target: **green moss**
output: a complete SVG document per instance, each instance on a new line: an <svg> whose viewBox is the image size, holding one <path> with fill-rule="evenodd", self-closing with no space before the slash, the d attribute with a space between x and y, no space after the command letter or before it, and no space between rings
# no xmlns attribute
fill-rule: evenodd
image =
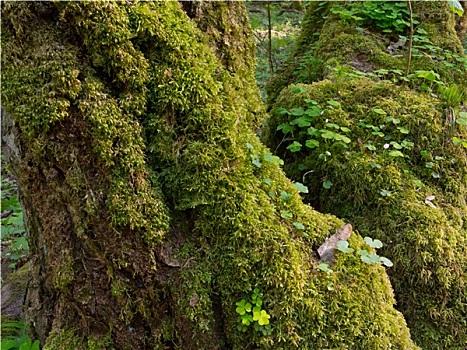
<svg viewBox="0 0 467 350"><path fill-rule="evenodd" d="M53 275L53 279L54 287L60 290L63 290L74 281L74 264L71 252L64 248L61 252L61 256L59 260L59 264L51 263L54 267Z"/></svg>
<svg viewBox="0 0 467 350"><path fill-rule="evenodd" d="M253 348L285 348L416 349L402 315L393 308L394 298L384 269L338 255L334 274L329 276L317 270L316 248L344 222L334 216L322 214L303 204L297 191L278 166L279 161L261 143L251 129L251 119L243 102L243 93L235 90L239 84L206 44L200 31L175 2L115 3L99 3L51 4L60 10L60 24L66 27L64 42L78 38L91 57L82 59L86 67L79 77L82 90L69 109L85 120L90 129L83 133L92 143L94 167L102 178L107 174L109 181L92 188L102 189L111 224L81 237L97 261L107 264L109 277L131 276L127 280L135 285L130 292L139 300L123 305L126 283L114 282L102 299L118 303L125 324L135 324L151 332L140 343L163 348L164 340L183 348L217 348L223 344L234 349ZM129 340L115 339L122 333L130 336L126 326L100 338L75 325L64 326L70 321L57 315L45 349L62 349L108 347L124 347ZM178 272L174 272L161 261L158 272L154 273L153 252L143 250L149 266L144 266L140 250L134 249L123 259L127 241L142 238L157 248L168 232L168 215L188 220L187 228L180 230L176 223L171 222L171 233L183 235ZM239 331L235 303L250 293L256 287L264 293L264 307L271 316L272 332L269 336L250 329L246 333ZM9 86L1 92L13 102L7 106L14 110L17 90ZM92 234L101 237L110 232L109 246L99 247L100 240L92 244ZM356 248L362 245L361 237L355 234L350 243ZM292 224L296 219L306 227L305 235ZM8 79L13 79L14 63L7 63ZM106 319L104 314L102 323L110 328L115 319ZM286 201L279 197L283 190L292 196ZM22 62L19 58L8 55L12 62ZM283 218L286 210L293 219ZM50 29L59 37L58 29Z"/></svg>
<svg viewBox="0 0 467 350"><path fill-rule="evenodd" d="M387 83L374 82L368 79L355 79L346 82L325 80L311 85L301 85L303 92L294 94L293 87L283 90L273 109L284 107L288 109L305 106L304 99L314 99L324 108L324 114L313 119L312 126L317 129L329 129L328 122L352 129L347 135L351 140L349 144L318 138L320 146L313 150L305 149L294 154L285 148L293 141L280 143L283 137L282 131L276 131L277 126L297 117L276 114L270 119L265 135L265 142L285 160L287 173L296 180L304 180L311 192L305 197L314 207L348 219L362 234L381 239L386 246L382 253L394 262L394 267L388 270L396 293L398 309L404 313L415 340L421 347L461 349L467 338L465 331L465 287L467 263L464 252L467 236L465 221L467 214L467 161L466 152L449 141L453 137L465 138L466 130L459 126L453 128L445 123L445 112L441 101L432 95L419 93ZM401 144L405 141L414 142L413 146L399 150L408 158L391 157L390 151L395 150L390 142ZM310 135L296 131L292 139L304 144ZM374 129L362 126L366 124L379 128L384 137L372 134ZM326 107L328 100L339 101L340 107ZM363 143L374 145L375 151L363 150ZM327 190L323 186L323 180L330 180L333 186ZM435 196L434 207L425 199L431 195ZM388 120L388 115L398 119L397 124ZM324 159L321 155L327 151L332 154ZM390 191L389 196L382 195L382 190ZM384 143L391 147L385 151ZM401 133L401 127L407 130Z"/></svg>
<svg viewBox="0 0 467 350"><path fill-rule="evenodd" d="M177 45L183 45L187 51L180 55L177 51L165 60L159 57L153 69L154 103L147 125L158 125L159 134L151 130L148 140L154 165L167 164L161 171L160 179L164 192L179 210L193 209L194 220L195 248L187 256L189 264L173 288L182 296L176 312L186 316L179 323L194 322L195 335L214 332L213 311L223 313L227 338L234 348L239 348L245 344L256 344L266 347L274 346L311 348L320 345L334 348L346 343L348 347L367 348L368 343L377 348L382 344L404 348L412 347L407 329L393 327L403 319L393 311L375 317L372 310L363 316L357 312L354 321L355 334L347 334L344 318L328 316L339 308L349 310L348 303L360 304L360 296L365 299L365 310L371 298L362 295L371 290L381 290L382 296L390 292L385 277L368 279L370 288L356 291L356 284L345 286L356 293L349 293L334 305L325 301L318 303L319 298L326 300L327 290L318 286L320 278L312 273L313 252L309 248L318 246L330 231L342 225L337 219L317 213L302 204L296 190L266 155L267 151L252 134L243 120L238 118L238 109L232 102L236 95L229 87L229 77L221 70L220 74L205 74L216 71L217 66L213 57L202 45L190 39L198 33L163 8L158 7L159 18L154 26L175 30L179 33ZM238 332L235 303L257 286L264 292L265 307L273 316L274 327L272 336L264 336L252 330L246 333ZM302 239L289 221L280 219L280 212L287 209L309 229L308 238ZM164 39L163 31L145 39L158 42L159 51L166 52L174 44ZM268 195L269 190L263 182L265 178L270 178L277 192L274 199ZM277 197L281 190L290 192L294 197L287 205ZM221 310L212 307L213 293L221 297ZM258 157L262 167L253 166L251 156ZM173 147L157 146L163 141L171 140ZM336 330L335 336L324 335L328 327ZM166 148L174 150L170 157L163 153ZM183 94L179 93L185 84L191 88ZM380 338L369 336L380 328ZM366 274L368 267L360 264L359 268ZM302 309L304 304L309 304L310 308ZM174 119L175 114L183 117ZM248 149L247 142L254 148ZM310 325L305 330L303 324Z"/></svg>
<svg viewBox="0 0 467 350"><path fill-rule="evenodd" d="M75 46L63 42L61 32L51 29L49 24L32 15L31 21L35 21L37 34L27 38L27 44L14 46L10 30L3 36L6 50L2 58L6 64L2 72L3 85L2 95L5 106L17 121L24 135L33 141L37 160L44 156L47 133L52 126L71 118L84 118L90 128L82 132L91 139L93 150L101 162L99 171L111 172L111 177L105 180L110 183L108 207L116 228L127 227L140 229L145 240L149 244L159 241L168 227L168 215L162 199L158 194L157 184L152 187L148 181L148 170L145 164L142 131L137 119L145 110L146 82L148 78L148 64L140 52L135 50L130 40L132 35L128 25L129 20L125 10L109 3L105 8L91 4L82 5L77 3L70 6L58 6L61 18L75 24L73 28L82 38L84 45L94 54L89 58L94 68L84 69L78 58L80 54ZM77 175L75 166L74 172L68 172L68 181L76 191L83 178ZM29 4L7 7L12 17L15 12ZM103 69L104 77L97 77L96 69ZM112 95L116 85L121 88L117 96ZM66 152L55 157L70 158ZM58 148L57 153L66 151ZM82 21L83 16L88 17L86 21ZM38 47L32 51L28 47ZM27 63L19 65L20 60Z"/></svg>
<svg viewBox="0 0 467 350"><path fill-rule="evenodd" d="M2 282L2 302L1 306L2 314L2 323L7 321L11 318L17 318L23 314L23 309L22 304L30 279L28 264L22 265L22 267L6 276Z"/></svg>
<svg viewBox="0 0 467 350"><path fill-rule="evenodd" d="M244 2L227 3L221 2L195 2L193 3L183 3L183 7L189 16L193 19L203 35L201 40L205 40L224 67L231 74L230 89L237 90L235 104L239 110L239 115L247 119L253 130L257 130L267 116L254 78L256 57L252 31L249 22Z"/></svg>
<svg viewBox="0 0 467 350"><path fill-rule="evenodd" d="M45 350L79 350L77 349L92 350L108 349L110 350L115 349L111 344L111 340L110 336L106 336L99 338L95 338L91 336L87 341L84 340L75 334L76 333L72 330L57 329L52 331L47 340L43 348Z"/></svg>

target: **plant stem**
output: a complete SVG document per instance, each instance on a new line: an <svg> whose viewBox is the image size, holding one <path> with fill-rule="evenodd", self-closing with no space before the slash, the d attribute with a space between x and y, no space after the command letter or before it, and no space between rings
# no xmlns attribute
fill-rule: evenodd
<svg viewBox="0 0 467 350"><path fill-rule="evenodd" d="M270 9L271 3L269 0L267 3L268 28L268 40L269 38L268 47L268 57L270 73L272 76L273 70L272 51L272 36L271 17L271 11Z"/></svg>
<svg viewBox="0 0 467 350"><path fill-rule="evenodd" d="M407 61L406 74L405 74L407 77L410 71L410 68L412 56L413 35L414 33L413 16L413 12L411 2L411 0L407 0L408 8L409 6L410 16L410 25L409 44L408 59Z"/></svg>

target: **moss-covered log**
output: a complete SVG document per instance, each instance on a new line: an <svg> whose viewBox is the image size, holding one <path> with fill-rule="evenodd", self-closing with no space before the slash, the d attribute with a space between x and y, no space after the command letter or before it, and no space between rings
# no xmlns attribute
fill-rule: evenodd
<svg viewBox="0 0 467 350"><path fill-rule="evenodd" d="M278 160L260 143L252 130L252 107L257 100L238 90L239 78L208 44L213 42L198 28L203 26L189 18L177 2L2 2L2 93L4 136L12 168L17 177L29 233L31 256L31 281L26 304L33 330L46 349L246 349L263 348L338 349L415 349L402 315L393 308L394 300L388 277L382 267L367 264L339 253L330 275L316 269L318 259L315 251L326 237L344 224L334 216L318 213L302 203L297 190L280 169ZM256 287L264 294L262 308L270 317L270 327L255 328L252 324L243 331L235 309L238 301L249 296ZM350 244L356 248L364 246L360 235L352 234ZM245 26L240 10L237 25Z"/></svg>
<svg viewBox="0 0 467 350"><path fill-rule="evenodd" d="M430 40L435 49L420 56L413 53L409 76L403 73L407 64L408 42L401 47L395 47L394 30L384 33L374 20L364 21L365 27L342 16L356 4L349 5L316 3L309 8L297 52L308 52L315 58L306 65L286 68L275 81L273 95L282 90L271 108L273 114L264 133L265 143L286 161L285 172L294 179L303 181L311 190L305 199L317 210L343 217L359 228L361 234L384 241L383 255L395 262L389 273L396 293L397 307L405 316L415 342L425 349L464 349L467 342L467 138L465 106L466 100L466 60L454 28L455 18L445 2L412 2L415 16L425 38ZM449 52L457 58L454 62L447 56L440 57L439 52ZM295 78L303 83L283 88ZM377 5L395 7L395 2L384 2ZM433 74L430 82L425 74ZM316 72L307 76L303 72Z"/></svg>

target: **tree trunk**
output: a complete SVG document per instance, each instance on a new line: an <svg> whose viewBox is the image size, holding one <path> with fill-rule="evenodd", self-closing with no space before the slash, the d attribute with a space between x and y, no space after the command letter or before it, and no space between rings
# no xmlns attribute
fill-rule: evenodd
<svg viewBox="0 0 467 350"><path fill-rule="evenodd" d="M257 98L238 90L241 69L252 70L251 63L231 53L223 56L222 45L213 48L211 35L204 36L202 23L190 19L176 2L10 2L2 4L2 116L4 147L17 179L30 241L30 283L26 306L34 332L46 349L218 349L291 348L414 349L404 318L393 307L392 290L384 269L338 253L330 274L319 271L316 250L326 237L345 223L332 216L320 214L303 204L296 189L279 168L280 160L272 156L251 130ZM250 326L240 324L235 303L250 298L255 289L263 294L260 309L270 316L270 326L253 320ZM349 240L355 249L364 246L361 237L354 233ZM244 9L236 22L240 29L246 24ZM239 42L249 58L251 44ZM238 8L240 4L230 3L219 6Z"/></svg>
<svg viewBox="0 0 467 350"><path fill-rule="evenodd" d="M404 2L378 2L328 3L318 2L309 7L291 64L278 75L269 90L273 114L263 136L266 144L285 160L285 171L291 178L304 181L311 190L305 199L318 210L347 218L361 233L381 240L385 245L381 252L395 263L389 274L396 293L397 307L405 316L415 342L424 349L464 349L467 342L467 256L465 252L467 241L467 142L462 146L461 140L467 140L467 131L461 119L467 103L466 58L455 30L456 17L446 2L411 1L416 22L412 59L409 63L409 41L399 40L398 34L408 36L410 24L405 32L384 31L381 17L376 20L362 10L363 6L399 9L404 8ZM345 15L350 13L359 18L358 23ZM404 18L410 22L408 7Z"/></svg>

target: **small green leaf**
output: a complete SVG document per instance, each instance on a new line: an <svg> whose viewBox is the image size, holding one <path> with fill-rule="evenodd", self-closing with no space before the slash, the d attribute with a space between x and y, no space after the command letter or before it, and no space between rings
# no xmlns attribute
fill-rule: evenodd
<svg viewBox="0 0 467 350"><path fill-rule="evenodd" d="M396 129L398 129L400 133L405 134L409 134L409 130L403 127L399 127Z"/></svg>
<svg viewBox="0 0 467 350"><path fill-rule="evenodd" d="M260 161L259 162L259 158L258 155L251 155L252 164L256 166L257 168L261 168L262 165Z"/></svg>
<svg viewBox="0 0 467 350"><path fill-rule="evenodd" d="M296 141L295 141L286 148L292 152L297 152L301 150L302 146L302 144Z"/></svg>
<svg viewBox="0 0 467 350"><path fill-rule="evenodd" d="M281 213L281 217L285 219L293 218L293 216L292 212L288 211L282 211Z"/></svg>
<svg viewBox="0 0 467 350"><path fill-rule="evenodd" d="M246 314L246 313L241 316L242 325L243 324L247 326L250 325L250 324L253 320L253 316L249 314Z"/></svg>
<svg viewBox="0 0 467 350"><path fill-rule="evenodd" d="M297 125L302 128L305 127L307 127L311 125L311 118L308 116L304 116L293 120L291 123L292 124Z"/></svg>
<svg viewBox="0 0 467 350"><path fill-rule="evenodd" d="M407 149L411 149L414 145L414 143L409 141L404 140L401 144L402 146L403 147Z"/></svg>
<svg viewBox="0 0 467 350"><path fill-rule="evenodd" d="M425 186L421 180L415 179L417 180L413 180L414 184L419 188L421 188L425 187Z"/></svg>
<svg viewBox="0 0 467 350"><path fill-rule="evenodd" d="M340 102L332 100L328 100L330 101L327 101L327 104L333 107L339 107L341 106Z"/></svg>
<svg viewBox="0 0 467 350"><path fill-rule="evenodd" d="M313 139L310 139L306 141L305 146L311 149L315 148L319 146L319 142L318 141Z"/></svg>
<svg viewBox="0 0 467 350"><path fill-rule="evenodd" d="M325 129L321 129L320 132L321 132L320 136L325 139L334 139L336 134L333 132Z"/></svg>
<svg viewBox="0 0 467 350"><path fill-rule="evenodd" d="M298 222L294 222L292 223L297 229L302 230L306 229L304 228L306 227L302 224Z"/></svg>
<svg viewBox="0 0 467 350"><path fill-rule="evenodd" d="M364 145L367 149L371 151L375 151L376 149L376 147L369 143L365 143Z"/></svg>
<svg viewBox="0 0 467 350"><path fill-rule="evenodd" d="M254 147L251 143L247 142L246 145L249 149L253 150L254 148Z"/></svg>
<svg viewBox="0 0 467 350"><path fill-rule="evenodd" d="M389 151L389 156L394 157L404 157L404 154L401 152L397 150L393 150Z"/></svg>
<svg viewBox="0 0 467 350"><path fill-rule="evenodd" d="M373 248L378 249L376 248L381 248L383 245L381 241L377 239L373 240L373 239L369 237L365 237L364 240L366 244Z"/></svg>
<svg viewBox="0 0 467 350"><path fill-rule="evenodd" d="M386 266L388 267L392 267L393 265L392 261L385 257L380 257L380 261Z"/></svg>
<svg viewBox="0 0 467 350"><path fill-rule="evenodd" d="M283 133L286 134L293 131L295 128L294 126L287 123L283 123L278 126L276 130L282 130Z"/></svg>
<svg viewBox="0 0 467 350"><path fill-rule="evenodd" d="M392 192L388 190L384 189L383 188L380 192L380 193L383 197L387 197L391 196Z"/></svg>
<svg viewBox="0 0 467 350"><path fill-rule="evenodd" d="M383 110L379 108L373 108L372 111L380 115L386 115L387 113Z"/></svg>
<svg viewBox="0 0 467 350"><path fill-rule="evenodd" d="M271 153L268 152L264 154L263 159L267 162L269 162L278 165L283 165L284 163L282 159L277 156L271 154Z"/></svg>
<svg viewBox="0 0 467 350"><path fill-rule="evenodd" d="M347 144L351 142L351 139L346 136L339 134L335 134L334 138L336 139L334 140L342 141Z"/></svg>
<svg viewBox="0 0 467 350"><path fill-rule="evenodd" d="M386 119L386 121L391 122L394 124L398 124L400 123L400 119L392 117L393 116L388 116Z"/></svg>
<svg viewBox="0 0 467 350"><path fill-rule="evenodd" d="M339 130L340 128L340 126L336 124L332 123L326 123L325 126L331 128L333 128Z"/></svg>
<svg viewBox="0 0 467 350"><path fill-rule="evenodd" d="M307 193L309 192L308 187L302 184L303 183L295 182L293 185L296 190L301 193Z"/></svg>
<svg viewBox="0 0 467 350"><path fill-rule="evenodd" d="M263 182L269 186L271 186L272 182L272 180L268 178L264 178L266 179L263 179Z"/></svg>
<svg viewBox="0 0 467 350"><path fill-rule="evenodd" d="M293 195L288 193L284 191L281 191L281 192L280 196L282 200L287 201L288 201L293 198Z"/></svg>
<svg viewBox="0 0 467 350"><path fill-rule="evenodd" d="M354 249L349 247L349 245L348 241L341 240L337 242L336 246L338 250L344 253L350 253L354 252Z"/></svg>
<svg viewBox="0 0 467 350"><path fill-rule="evenodd" d="M361 260L367 264L376 264L380 262L380 257L376 254L371 254L367 255L361 255Z"/></svg>
<svg viewBox="0 0 467 350"><path fill-rule="evenodd" d="M436 73L432 71L416 71L416 76L420 78L423 78L431 82L433 82L438 78L439 80L439 75Z"/></svg>
<svg viewBox="0 0 467 350"><path fill-rule="evenodd" d="M288 114L289 112L288 110L282 107L278 107L280 108L276 109L276 113L280 115Z"/></svg>
<svg viewBox="0 0 467 350"><path fill-rule="evenodd" d="M323 183L323 187L326 189L330 189L333 185L332 181L331 181L327 179L327 181L326 179Z"/></svg>
<svg viewBox="0 0 467 350"><path fill-rule="evenodd" d="M237 306L236 311L239 315L243 315L247 312L251 312L252 305L249 303L244 299L240 300L242 301L236 303Z"/></svg>
<svg viewBox="0 0 467 350"><path fill-rule="evenodd" d="M298 93L305 92L308 90L305 87L301 86L293 86L291 89L291 91L294 93Z"/></svg>
<svg viewBox="0 0 467 350"><path fill-rule="evenodd" d="M462 16L464 12L462 6L458 0L449 0L448 3L452 11L456 13L458 16Z"/></svg>
<svg viewBox="0 0 467 350"><path fill-rule="evenodd" d="M366 256L370 254L367 250L359 250L358 252L357 250L357 255L364 256Z"/></svg>
<svg viewBox="0 0 467 350"><path fill-rule="evenodd" d="M321 264L317 265L317 269L318 269L329 274L333 272L333 270L329 268L329 265L325 263L319 263Z"/></svg>
<svg viewBox="0 0 467 350"><path fill-rule="evenodd" d="M267 325L269 324L269 320L271 316L264 310L261 310L260 315L257 321L260 326Z"/></svg>
<svg viewBox="0 0 467 350"><path fill-rule="evenodd" d="M320 116L323 112L320 106L311 106L313 107L309 107L305 112L305 115L312 117L316 117Z"/></svg>

